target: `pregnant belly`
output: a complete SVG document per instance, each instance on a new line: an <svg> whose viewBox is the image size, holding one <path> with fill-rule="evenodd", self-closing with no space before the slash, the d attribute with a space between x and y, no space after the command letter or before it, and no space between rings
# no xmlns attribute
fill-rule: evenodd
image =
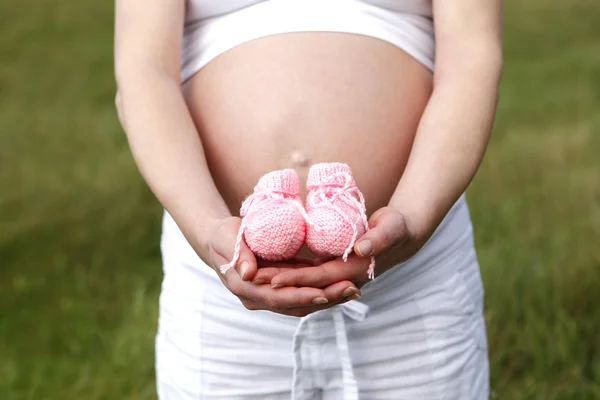
<svg viewBox="0 0 600 400"><path fill-rule="evenodd" d="M187 103L200 134L211 172L217 186L232 212L236 215L242 202L262 175L275 169L292 168L298 172L303 187L310 165L321 162L345 162L351 166L357 184L364 193L369 213L387 204L404 170L419 121L431 92L432 84L431 74L419 63L398 48L380 40L358 35L333 33L294 33L271 36L245 43L217 57L185 83L184 88Z"/></svg>

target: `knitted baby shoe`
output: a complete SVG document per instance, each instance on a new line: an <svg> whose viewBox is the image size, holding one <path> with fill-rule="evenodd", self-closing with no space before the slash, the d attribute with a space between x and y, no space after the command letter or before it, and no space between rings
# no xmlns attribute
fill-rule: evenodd
<svg viewBox="0 0 600 400"><path fill-rule="evenodd" d="M306 232L305 213L300 197L299 180L295 171L291 169L270 172L262 177L254 188L254 193L245 199L240 210L240 214L243 218L238 234L234 251L234 256L231 263L221 266L222 273L233 267L239 258L242 238L257 257L271 261L278 261L291 258L298 253L303 246Z"/></svg>
<svg viewBox="0 0 600 400"><path fill-rule="evenodd" d="M308 219L306 243L309 249L317 256L326 256L343 257L345 262L351 252L357 239L363 235L368 229L364 197L355 184L350 167L342 163L323 163L313 165L309 171L307 182L307 188L306 211ZM369 268L369 278L374 278L374 259L372 256Z"/></svg>

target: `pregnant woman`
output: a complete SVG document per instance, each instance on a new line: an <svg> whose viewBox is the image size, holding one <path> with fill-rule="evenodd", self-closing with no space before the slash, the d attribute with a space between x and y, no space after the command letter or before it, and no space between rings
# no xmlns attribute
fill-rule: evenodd
<svg viewBox="0 0 600 400"><path fill-rule="evenodd" d="M222 399L486 399L488 395L488 365L481 282L464 193L483 157L492 126L501 71L500 0L153 0L116 0L116 54L117 108L138 168L164 208L162 247L164 270L156 348L157 389L161 400ZM235 267L222 274L219 267L231 261L240 224L239 207L261 176L273 170L294 169L300 178L303 195L311 165L338 161L349 165L366 201L370 230L358 240L348 261L299 257L289 262L269 263L257 259L244 243ZM371 255L376 257L375 280L366 277Z"/></svg>

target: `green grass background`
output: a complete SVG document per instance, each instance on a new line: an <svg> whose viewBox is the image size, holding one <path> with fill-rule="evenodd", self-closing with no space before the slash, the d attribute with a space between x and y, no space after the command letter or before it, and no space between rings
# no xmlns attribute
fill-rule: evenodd
<svg viewBox="0 0 600 400"><path fill-rule="evenodd" d="M136 171L115 115L112 67L112 2L85 0L2 0L0 11L0 399L154 399L153 345L161 271L158 243L160 232L160 209ZM510 0L505 3L505 69L495 133L484 163L468 193L486 290L486 313L494 394L501 399L600 399L600 118L600 3L596 0Z"/></svg>

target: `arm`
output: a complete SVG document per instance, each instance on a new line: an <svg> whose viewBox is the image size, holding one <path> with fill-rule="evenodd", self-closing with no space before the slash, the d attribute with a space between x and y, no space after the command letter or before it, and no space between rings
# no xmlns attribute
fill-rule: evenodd
<svg viewBox="0 0 600 400"><path fill-rule="evenodd" d="M388 206L374 213L369 221L372 228L356 245L355 250L362 256L385 254L395 246L392 262L384 266L384 270L413 255L426 241L437 227L452 206L469 185L479 167L490 137L497 101L499 83L502 67L501 34L501 0L434 0L434 11L436 43L436 65L434 75L434 89L420 122L407 166Z"/></svg>
<svg viewBox="0 0 600 400"><path fill-rule="evenodd" d="M264 268L259 271L260 277L283 286L294 285L319 286L345 279L359 283L367 281L368 256L377 255L377 276L415 254L426 242L452 206L471 182L482 160L491 132L495 111L502 65L501 40L501 0L434 0L435 33L437 42L433 92L420 122L406 169L387 207L377 210L369 219L370 230L355 244L355 252L346 263L338 259L308 269Z"/></svg>
<svg viewBox="0 0 600 400"><path fill-rule="evenodd" d="M406 216L409 227L417 231L427 232L438 225L460 195L464 192L474 176L482 159L491 133L497 100L499 82L502 66L501 37L501 0L436 0L434 4L435 32L437 40L434 90L419 125L412 151L404 174L390 202L391 206L399 210Z"/></svg>
<svg viewBox="0 0 600 400"><path fill-rule="evenodd" d="M255 285L244 280L252 279L256 271L256 258L243 242L238 268L221 275L218 267L230 261L241 219L231 216L210 175L201 141L180 90L180 55L185 5L184 0L116 0L115 64L118 92L116 101L119 118L126 132L132 153L139 169L151 189L161 203L172 215L199 256L216 271L223 283L250 310L264 309L287 315L303 316L326 307L322 301L331 303L343 300L344 291L355 286L352 282L341 281L324 288L313 287L274 289L269 285Z"/></svg>
<svg viewBox="0 0 600 400"><path fill-rule="evenodd" d="M207 259L206 231L212 222L231 216L210 175L201 142L180 90L180 52L184 22L185 0L167 1L117 0L115 26L115 69L118 91L116 103L119 117L127 136L133 156L140 171L153 192L164 207L174 217L190 243L203 259Z"/></svg>

